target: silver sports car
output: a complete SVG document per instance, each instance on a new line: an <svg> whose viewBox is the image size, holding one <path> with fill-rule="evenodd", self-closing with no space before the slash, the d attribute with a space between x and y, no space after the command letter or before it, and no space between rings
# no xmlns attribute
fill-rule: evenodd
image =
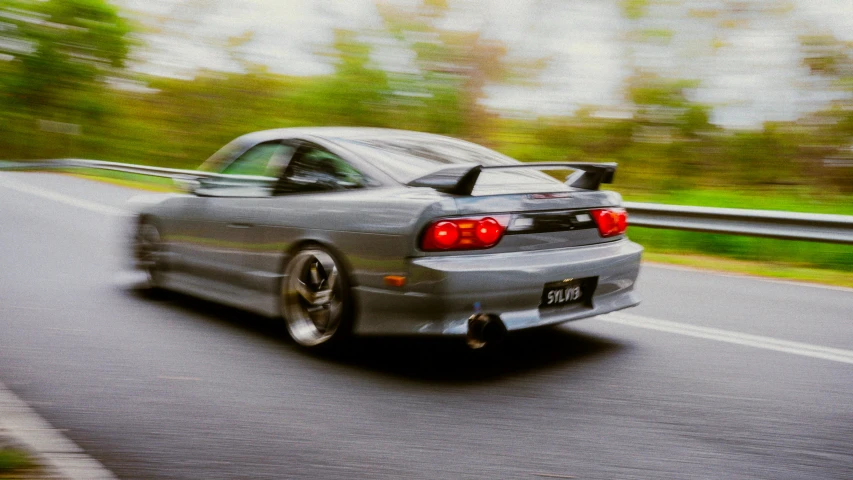
<svg viewBox="0 0 853 480"><path fill-rule="evenodd" d="M506 332L580 319L633 306L641 301L634 290L643 248L626 238L627 217L618 194L598 189L600 184L611 182L617 165L588 163L522 163L481 146L444 136L406 131L364 128L292 128L256 132L236 138L204 162L197 177L184 181L186 192L135 199L139 212L134 230L135 265L146 272L152 287L178 290L283 319L294 341L306 347L337 344L351 334L412 335L452 335L465 338L474 349L501 338Z"/></svg>

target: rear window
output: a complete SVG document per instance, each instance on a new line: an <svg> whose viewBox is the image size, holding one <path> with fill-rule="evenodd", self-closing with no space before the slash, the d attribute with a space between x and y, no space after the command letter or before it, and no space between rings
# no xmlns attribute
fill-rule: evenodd
<svg viewBox="0 0 853 480"><path fill-rule="evenodd" d="M482 146L454 139L430 138L413 138L350 139L340 140L341 144L354 152L401 183L405 184L449 165L460 164L477 164L485 166L516 165L518 161ZM549 175L534 169L516 170L484 171L479 178L473 194L496 193L555 191L562 191L570 189L566 185Z"/></svg>

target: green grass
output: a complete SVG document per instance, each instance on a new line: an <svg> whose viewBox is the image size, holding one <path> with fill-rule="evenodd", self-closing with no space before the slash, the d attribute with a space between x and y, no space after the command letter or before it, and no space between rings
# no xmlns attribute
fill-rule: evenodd
<svg viewBox="0 0 853 480"><path fill-rule="evenodd" d="M754 261L803 267L829 269L847 272L853 276L853 247L846 245L799 241L780 240L733 235L717 234L634 227L630 227L628 233L631 239L643 245L649 252L662 253L714 255L739 260Z"/></svg>
<svg viewBox="0 0 853 480"><path fill-rule="evenodd" d="M846 245L781 240L729 235L633 227L629 227L628 234L631 239L643 245L646 250L645 258L652 261L747 274L813 282L838 286L853 287L853 247Z"/></svg>
<svg viewBox="0 0 853 480"><path fill-rule="evenodd" d="M175 185L170 178L158 177L154 176L107 170L87 169L71 169L67 171L75 176L92 179L116 185L145 190L161 192L165 192L176 191Z"/></svg>
<svg viewBox="0 0 853 480"><path fill-rule="evenodd" d="M634 227L630 227L628 233L631 239L643 245L647 253L646 258L656 261L748 274L822 283L841 286L853 286L853 246L813 242L781 240L744 236ZM632 201L701 206L853 215L853 196L845 196L801 188L792 187L771 190L759 189L743 191L719 190L686 190L666 192L624 192L624 199Z"/></svg>
<svg viewBox="0 0 853 480"><path fill-rule="evenodd" d="M17 478L11 475L24 470L32 469L36 467L35 463L28 454L20 450L6 447L0 448L0 478Z"/></svg>
<svg viewBox="0 0 853 480"><path fill-rule="evenodd" d="M691 255L669 254L647 252L644 256L644 262L659 263L723 272L787 280L853 288L853 276L848 272L804 267L790 266L776 263L735 260L704 255Z"/></svg>
<svg viewBox="0 0 853 480"><path fill-rule="evenodd" d="M774 190L758 189L739 191L718 189L692 190L678 190L666 192L637 192L623 189L623 196L626 201L732 208L791 211L796 212L853 215L853 196L827 193L812 189L794 187Z"/></svg>

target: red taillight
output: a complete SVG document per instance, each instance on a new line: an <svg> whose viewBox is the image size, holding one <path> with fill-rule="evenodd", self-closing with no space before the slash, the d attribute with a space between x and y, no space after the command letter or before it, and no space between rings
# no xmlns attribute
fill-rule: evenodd
<svg viewBox="0 0 853 480"><path fill-rule="evenodd" d="M483 249L492 247L499 242L505 231L510 219L510 215L498 215L494 216L469 218L454 218L438 220L430 224L425 231L421 244L422 250L429 251L473 249Z"/></svg>
<svg viewBox="0 0 853 480"><path fill-rule="evenodd" d="M484 245L490 246L495 244L501 237L504 231L504 227L499 224L495 219L488 217L477 222L475 234L476 238Z"/></svg>
<svg viewBox="0 0 853 480"><path fill-rule="evenodd" d="M429 237L437 249L446 249L451 248L458 242L460 234L458 225L450 221L441 221L433 224L429 232Z"/></svg>
<svg viewBox="0 0 853 480"><path fill-rule="evenodd" d="M610 209L595 209L590 212L597 225L599 232L602 237L608 237L623 234L627 228L627 212L621 208L612 208Z"/></svg>

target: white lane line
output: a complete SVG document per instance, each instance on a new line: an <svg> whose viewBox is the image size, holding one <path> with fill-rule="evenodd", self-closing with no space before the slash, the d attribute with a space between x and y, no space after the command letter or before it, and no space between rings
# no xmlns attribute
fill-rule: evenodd
<svg viewBox="0 0 853 480"><path fill-rule="evenodd" d="M55 192L15 180L15 182L0 176L0 186L21 192L38 196L73 206L86 209L97 213L116 216L126 216L130 213L121 209Z"/></svg>
<svg viewBox="0 0 853 480"><path fill-rule="evenodd" d="M45 468L68 480L113 480L117 477L96 460L88 455L75 443L47 422L22 400L0 383L0 434L9 435L35 453L40 463L44 463ZM18 181L12 181L0 177L0 186L21 192L38 196L101 214L120 216L129 215L126 211L102 204L81 199L37 187Z"/></svg>
<svg viewBox="0 0 853 480"><path fill-rule="evenodd" d="M714 328L693 325L618 312L596 317L607 322L712 340L798 355L850 364L853 364L853 351L767 337Z"/></svg>
<svg viewBox="0 0 853 480"><path fill-rule="evenodd" d="M62 479L73 480L112 480L118 478L94 458L89 456L75 443L53 427L22 400L0 383L0 434L7 434L35 453L39 462L45 464L45 468L60 475Z"/></svg>

